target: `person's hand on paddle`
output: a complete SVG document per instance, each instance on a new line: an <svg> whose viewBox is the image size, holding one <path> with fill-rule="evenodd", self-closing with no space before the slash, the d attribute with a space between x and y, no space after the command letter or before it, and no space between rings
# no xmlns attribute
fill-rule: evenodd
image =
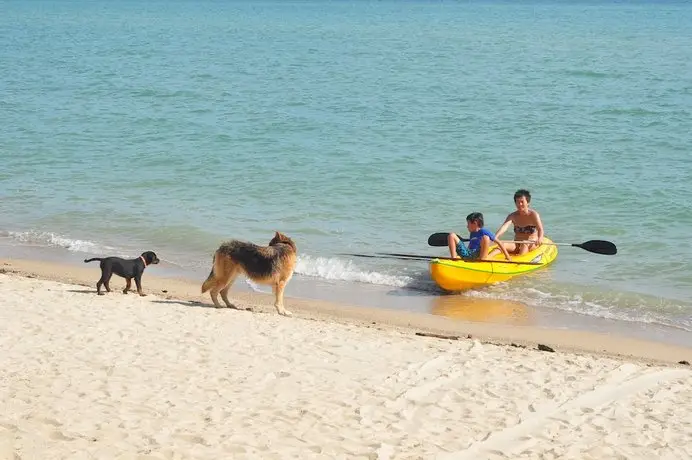
<svg viewBox="0 0 692 460"><path fill-rule="evenodd" d="M495 239L495 243L496 243L498 247L504 255L507 261L511 261L511 257L509 252L507 250L504 245L499 239Z"/></svg>

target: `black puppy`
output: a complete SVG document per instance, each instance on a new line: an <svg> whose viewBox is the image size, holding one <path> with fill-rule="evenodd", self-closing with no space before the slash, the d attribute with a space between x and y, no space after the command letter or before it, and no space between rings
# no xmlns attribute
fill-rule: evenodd
<svg viewBox="0 0 692 460"><path fill-rule="evenodd" d="M105 286L107 292L111 292L109 285L109 281L114 273L126 279L126 286L122 293L127 294L130 289L132 277L134 279L137 287L137 291L140 296L145 296L141 287L141 278L146 267L151 264L158 264L159 260L155 253L151 251L145 251L139 258L128 260L118 257L97 258L85 259L84 262L87 263L94 261L100 261L100 267L102 272L100 280L97 283L97 291L98 295L105 295L101 291L101 285Z"/></svg>

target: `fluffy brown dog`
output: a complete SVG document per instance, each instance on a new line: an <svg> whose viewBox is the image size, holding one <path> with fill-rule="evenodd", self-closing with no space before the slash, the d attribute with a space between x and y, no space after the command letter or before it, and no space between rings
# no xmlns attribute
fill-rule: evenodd
<svg viewBox="0 0 692 460"><path fill-rule="evenodd" d="M202 293L210 290L211 299L217 308L221 308L218 298L219 293L228 308L236 308L229 300L227 296L229 290L236 277L241 274L258 283L271 285L275 296L275 306L279 314L287 316L292 314L284 308L283 296L285 288L293 274L297 256L297 248L292 239L277 231L268 246L259 246L252 243L234 240L223 243L214 254L213 265L211 272L201 288Z"/></svg>

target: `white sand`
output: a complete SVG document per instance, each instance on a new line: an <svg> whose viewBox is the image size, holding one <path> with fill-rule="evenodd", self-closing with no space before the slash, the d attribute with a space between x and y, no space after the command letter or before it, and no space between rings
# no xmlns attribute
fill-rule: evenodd
<svg viewBox="0 0 692 460"><path fill-rule="evenodd" d="M92 289L0 273L0 459L110 459L335 458L404 459L415 458L486 459L562 458L579 459L692 459L692 370L683 366L650 365L585 354L549 353L466 340L454 341L414 336L413 332L285 317L270 313L255 313L199 307L154 296L124 295L117 291L99 298Z"/></svg>

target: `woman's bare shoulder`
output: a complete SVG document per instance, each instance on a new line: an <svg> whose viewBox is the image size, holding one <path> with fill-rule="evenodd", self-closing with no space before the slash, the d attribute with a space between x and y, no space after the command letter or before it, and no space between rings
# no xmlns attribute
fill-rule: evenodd
<svg viewBox="0 0 692 460"><path fill-rule="evenodd" d="M518 211L514 211L507 215L505 222L514 222L516 219L518 215Z"/></svg>

